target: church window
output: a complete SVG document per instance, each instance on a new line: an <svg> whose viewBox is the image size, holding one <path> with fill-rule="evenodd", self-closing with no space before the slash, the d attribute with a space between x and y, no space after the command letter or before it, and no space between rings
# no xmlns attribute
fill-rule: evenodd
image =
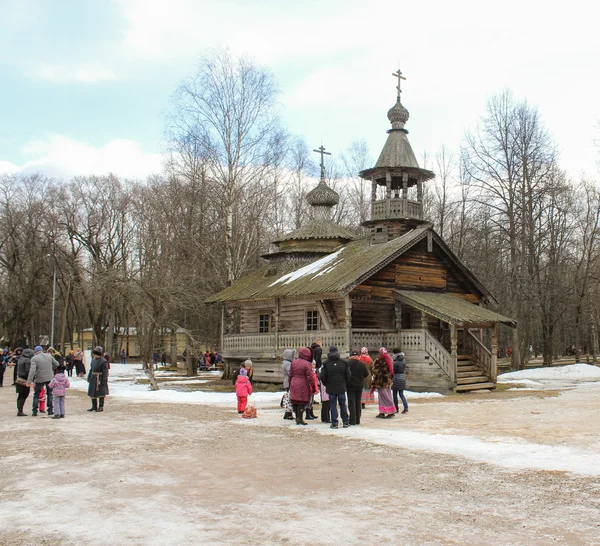
<svg viewBox="0 0 600 546"><path fill-rule="evenodd" d="M259 333L268 333L270 330L270 314L266 313L268 314L260 314L259 317Z"/></svg>
<svg viewBox="0 0 600 546"><path fill-rule="evenodd" d="M319 318L317 310L311 310L306 312L306 331L313 331L319 329Z"/></svg>

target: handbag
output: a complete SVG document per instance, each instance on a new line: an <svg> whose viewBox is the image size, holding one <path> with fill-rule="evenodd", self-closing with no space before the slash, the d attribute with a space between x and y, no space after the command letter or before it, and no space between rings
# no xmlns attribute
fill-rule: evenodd
<svg viewBox="0 0 600 546"><path fill-rule="evenodd" d="M22 378L18 376L17 377L14 384L22 386L27 386L27 379Z"/></svg>

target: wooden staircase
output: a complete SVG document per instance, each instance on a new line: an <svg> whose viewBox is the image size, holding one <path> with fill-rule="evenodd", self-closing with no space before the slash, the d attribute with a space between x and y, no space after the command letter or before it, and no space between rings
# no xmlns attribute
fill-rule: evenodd
<svg viewBox="0 0 600 546"><path fill-rule="evenodd" d="M457 385L454 390L456 392L467 392L485 389L494 389L496 385L485 372L482 371L473 361L471 355L467 354L457 354Z"/></svg>

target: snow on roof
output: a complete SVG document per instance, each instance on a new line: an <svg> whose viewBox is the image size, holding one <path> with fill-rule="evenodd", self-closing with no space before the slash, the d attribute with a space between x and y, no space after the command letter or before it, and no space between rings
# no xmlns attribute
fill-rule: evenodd
<svg viewBox="0 0 600 546"><path fill-rule="evenodd" d="M290 273L284 275L269 285L271 287L279 283L288 284L298 279L311 274L317 273L313 278L313 279L333 269L341 260L319 272L321 270L336 258L341 253L343 249L337 251Z"/></svg>

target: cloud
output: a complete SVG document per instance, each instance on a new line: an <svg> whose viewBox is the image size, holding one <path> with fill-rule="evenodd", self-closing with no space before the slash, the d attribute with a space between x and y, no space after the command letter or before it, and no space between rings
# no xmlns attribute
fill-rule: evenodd
<svg viewBox="0 0 600 546"><path fill-rule="evenodd" d="M368 43L371 37L361 27L365 20L356 14L357 9L344 5L341 11L334 6L320 5L318 18L311 10L289 4L283 9L272 3L215 2L211 0L171 0L167 2L149 2L145 0L113 0L125 24L121 47L124 55L138 59L159 61L189 59L194 59L207 48L220 46L229 48L234 55L249 54L260 62L268 63L285 60L292 55L305 57L313 54L316 58L325 51L330 55L337 51L350 49L356 51Z"/></svg>
<svg viewBox="0 0 600 546"><path fill-rule="evenodd" d="M36 173L41 173L52 177L66 179L79 175L102 175L110 172L126 178L144 178L154 173L162 172L162 157L158 154L150 154L143 151L137 142L125 139L113 139L103 146L98 148L83 142L77 141L61 135L52 134L40 139L28 142L22 149L22 154L29 158L23 165L19 166L0 160L0 173L4 166L8 166L5 172L17 172L25 174Z"/></svg>
<svg viewBox="0 0 600 546"><path fill-rule="evenodd" d="M70 66L66 65L46 64L39 64L34 74L34 78L58 84L73 83L83 83L90 84L105 81L115 80L116 76L113 71L98 64L83 65Z"/></svg>
<svg viewBox="0 0 600 546"><path fill-rule="evenodd" d="M5 161L0 160L0 175L5 174L15 173L19 171L19 167L18 167L12 163Z"/></svg>

